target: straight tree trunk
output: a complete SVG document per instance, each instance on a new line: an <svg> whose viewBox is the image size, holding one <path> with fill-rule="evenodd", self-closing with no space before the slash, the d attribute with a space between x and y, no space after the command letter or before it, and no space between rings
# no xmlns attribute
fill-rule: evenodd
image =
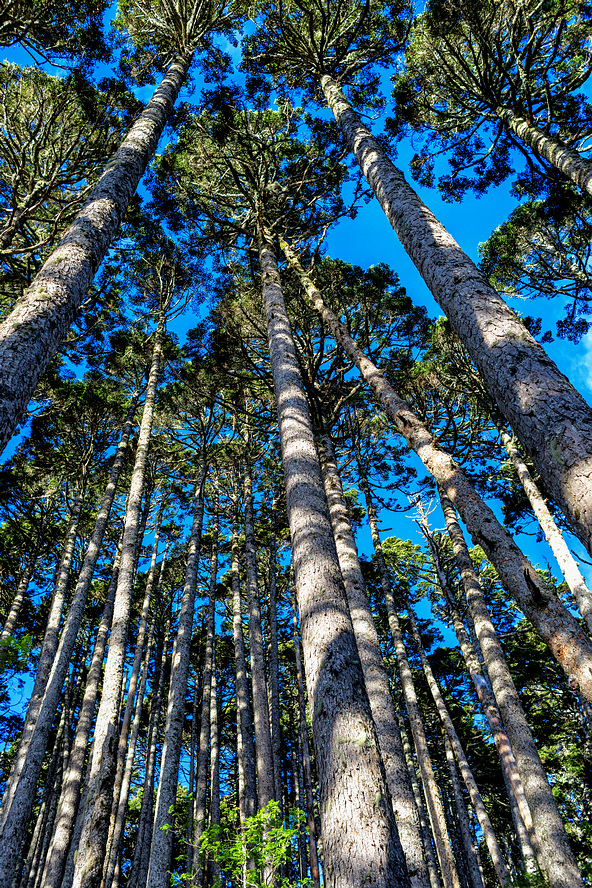
<svg viewBox="0 0 592 888"><path fill-rule="evenodd" d="M416 769L413 759L411 747L403 716L399 710L398 718L404 753L418 812L423 844L425 853L431 888L442 888L433 846L432 835L428 824L426 812Z"/></svg>
<svg viewBox="0 0 592 888"><path fill-rule="evenodd" d="M319 777L323 843L324 877L327 888L353 888L363 884L368 888L389 888L410 885L396 826L383 764L381 760L333 538L306 397L281 288L276 256L272 244L259 234L259 256L262 273L264 303L278 417L295 576L301 622L308 696L311 703L316 762Z"/></svg>
<svg viewBox="0 0 592 888"><path fill-rule="evenodd" d="M19 767L19 782L14 798L13 806L16 830L29 811L33 800L22 796L28 781L24 774L28 771L38 774L46 747L50 724L57 708L86 604L90 587L102 545L122 469L124 464L138 399L138 392L134 391L120 440L113 461L109 478L82 565L58 647L53 660L51 671L43 697L38 699L25 724L22 737L26 744L14 765ZM55 830L61 829L60 823L64 808L60 806ZM53 838L48 862L56 844ZM71 778L68 772L65 779L65 786Z"/></svg>
<svg viewBox="0 0 592 888"><path fill-rule="evenodd" d="M344 582L359 655L392 801L395 816L412 888L428 888L429 878L424 856L418 816L404 756L388 674L385 667L378 636L359 561L357 548L349 517L330 433L324 431L318 436L321 468L338 558Z"/></svg>
<svg viewBox="0 0 592 888"><path fill-rule="evenodd" d="M165 627L159 664L155 678L156 690L152 697L147 743L147 752L144 776L142 802L140 812L138 828L133 860L129 878L129 888L145 888L148 875L153 828L153 804L158 732L161 715L165 673L168 650L171 620L170 607Z"/></svg>
<svg viewBox="0 0 592 888"><path fill-rule="evenodd" d="M241 824L244 825L246 819L255 815L257 808L255 754L253 737L254 732L247 677L245 650L242 622L242 610L240 586L239 559L238 499L236 495L233 505L233 524L231 550L232 591L233 599L233 637L234 645L237 707L237 743L239 787L239 809Z"/></svg>
<svg viewBox="0 0 592 888"><path fill-rule="evenodd" d="M220 767L219 744L218 701L216 671L216 640L214 635L213 642L210 705L210 798L209 821L210 825L220 825ZM210 859L208 869L209 878L208 885L214 885L220 877L220 865Z"/></svg>
<svg viewBox="0 0 592 888"><path fill-rule="evenodd" d="M490 508L477 493L459 464L434 444L430 433L385 379L380 371L364 354L348 334L346 328L325 304L320 293L286 244L282 241L282 247L292 267L296 270L311 303L328 325L337 342L344 347L398 431L417 454L427 469L457 507L475 543L482 547L498 572L502 585L515 599L563 668L571 684L579 688L584 697L592 703L592 641L576 620L556 597L550 593L535 570Z"/></svg>
<svg viewBox="0 0 592 888"><path fill-rule="evenodd" d="M184 718L194 614L195 597L200 553L204 506L204 488L207 469L202 458L194 494L194 512L188 552L184 587L177 633L173 647L167 712L151 847L147 885L151 888L163 888L167 885L172 845L172 810L175 805Z"/></svg>
<svg viewBox="0 0 592 888"><path fill-rule="evenodd" d="M207 786L210 767L210 719L213 663L215 639L216 592L218 567L219 510L218 491L216 478L214 511L212 530L212 543L207 627L202 689L202 703L200 723L200 737L196 773L196 785L193 812L194 819L192 861L192 883L195 888L201 888L204 874L201 855L201 837L206 826Z"/></svg>
<svg viewBox="0 0 592 888"><path fill-rule="evenodd" d="M491 622L481 587L472 565L468 551L450 499L440 490L440 499L450 537L461 575L471 615L487 667L493 690L516 762L532 818L536 842L529 836L541 867L553 888L565 888L582 885L582 879L576 862L544 768L541 761L496 633ZM481 677L481 686L486 684Z"/></svg>
<svg viewBox="0 0 592 888"><path fill-rule="evenodd" d="M67 659L63 653L63 644L59 646L59 632L66 590L84 499L84 492L79 492L75 501L56 577L56 581L42 646L34 685L18 747L3 797L0 812L0 887L9 888L15 875L20 858L27 827L35 801L37 784L43 761L51 728L54 721L79 626L79 621L74 632L70 632L67 637L71 645ZM67 622L62 635L62 641L68 626Z"/></svg>
<svg viewBox="0 0 592 888"><path fill-rule="evenodd" d="M166 499L166 494L162 492L155 526L151 562L146 583L139 624L123 719L119 732L116 769L112 793L112 805L108 840L106 850L104 875L102 888L111 888L118 853L118 849L113 847L115 829L121 834L123 825L119 818L124 818L127 805L127 794L124 802L122 802L122 785L130 747L129 736L132 718L136 708L135 701L145 644L149 613L152 598L161 528ZM166 564L166 552L162 559ZM115 846L119 844L118 838Z"/></svg>
<svg viewBox="0 0 592 888"><path fill-rule="evenodd" d="M547 161L574 183L584 192L592 196L592 163L587 159L581 156L578 151L564 144L557 138L543 132L538 127L516 114L510 108L501 107L496 110L497 115L509 132L516 136L518 140L532 148L535 153Z"/></svg>
<svg viewBox="0 0 592 888"><path fill-rule="evenodd" d="M316 830L312 779L304 689L304 680L301 659L297 615L296 601L294 596L292 600L293 614L293 631L298 697L299 727L299 738L302 755L303 782L305 787L305 797L308 831L309 835L310 867L311 879L315 888L320 888L320 879L317 834Z"/></svg>
<svg viewBox="0 0 592 888"><path fill-rule="evenodd" d="M274 797L273 753L269 715L269 703L265 671L265 657L258 587L257 568L257 560L253 508L252 469L248 452L244 464L244 513L245 543L246 584L249 618L249 641L254 722L258 798L259 810L264 809Z"/></svg>
<svg viewBox="0 0 592 888"><path fill-rule="evenodd" d="M590 633L592 633L592 595L566 542L529 471L515 443L502 424L496 423L501 440L518 475L520 481L535 515L575 600Z"/></svg>
<svg viewBox="0 0 592 888"><path fill-rule="evenodd" d="M115 774L118 730L119 726L119 706L123 677L129 618L134 583L142 496L153 421L159 371L165 328L165 312L161 309L156 333L144 407L126 511L117 588L100 704L95 725L92 757L90 767L88 792L81 835L76 858L73 881L74 888L97 888L101 878L108 832L113 782Z"/></svg>
<svg viewBox="0 0 592 888"><path fill-rule="evenodd" d="M0 399L0 452L4 447L16 428L37 384L67 333L120 224L121 219L154 153L192 61L192 53L182 53L173 60L155 93L108 164L87 202L50 255L26 292L0 327L0 375L4 381Z"/></svg>
<svg viewBox="0 0 592 888"><path fill-rule="evenodd" d="M421 660L426 679L449 743L455 757L488 848L493 865L501 888L505 888L511 884L510 874L507 868L492 825L463 749L461 742L458 736L423 647L413 611L406 601L406 607L413 635ZM469 859L472 870L475 862ZM473 874L472 878L473 882L477 876ZM474 885L474 888L482 888L482 886Z"/></svg>
<svg viewBox="0 0 592 888"><path fill-rule="evenodd" d="M6 639L13 635L16 627L18 617L39 556L45 521L45 513L42 518L33 549L28 559L24 570L19 580L16 592L2 630L0 634L0 642L6 641Z"/></svg>
<svg viewBox="0 0 592 888"><path fill-rule="evenodd" d="M280 697L277 610L276 555L276 501L274 496L272 503L271 522L271 539L269 549L269 593L268 598L269 606L268 610L269 618L269 684L270 706L270 721L272 740L274 778L274 797L282 807L281 752Z"/></svg>
<svg viewBox="0 0 592 888"><path fill-rule="evenodd" d="M361 169L376 195L392 227L481 373L488 389L536 466L548 489L563 510L575 532L592 554L592 410L526 329L515 312L511 310L406 181L401 171L395 167L345 97L338 84L328 75L323 75L321 85L326 99Z"/></svg>

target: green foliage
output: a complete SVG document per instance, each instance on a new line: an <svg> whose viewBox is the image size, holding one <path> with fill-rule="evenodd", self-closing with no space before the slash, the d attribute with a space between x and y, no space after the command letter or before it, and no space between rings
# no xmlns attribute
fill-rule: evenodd
<svg viewBox="0 0 592 888"><path fill-rule="evenodd" d="M0 640L0 676L9 671L13 674L24 671L29 667L33 642L31 635L27 634L20 639L10 636L4 640Z"/></svg>
<svg viewBox="0 0 592 888"><path fill-rule="evenodd" d="M214 823L204 831L201 841L202 855L215 861L224 874L239 882L255 888L261 888L272 883L280 888L292 888L293 882L280 876L280 867L288 861L295 852L299 821L305 817L301 810L290 811L286 822L282 818L279 805L276 801L271 801L266 808L246 820L243 830L237 829L238 809L222 804L220 825ZM212 888L219 888L223 883L219 877ZM309 884L307 879L299 885Z"/></svg>

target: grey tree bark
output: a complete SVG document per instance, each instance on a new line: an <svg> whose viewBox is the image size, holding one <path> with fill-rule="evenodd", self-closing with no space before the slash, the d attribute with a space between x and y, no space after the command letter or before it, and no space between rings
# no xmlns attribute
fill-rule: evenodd
<svg viewBox="0 0 592 888"><path fill-rule="evenodd" d="M470 888L485 888L484 882L472 837L469 819L456 766L454 753L447 733L443 729L443 739L445 747L446 759L451 781L453 796L454 808L459 826L462 844Z"/></svg>
<svg viewBox="0 0 592 888"><path fill-rule="evenodd" d="M282 247L292 267L297 271L308 298L328 325L336 340L346 351L400 433L458 509L475 543L481 545L497 571L503 586L516 600L520 608L532 623L565 671L572 686L578 687L585 698L592 702L592 644L590 638L560 601L548 590L537 573L492 511L475 490L461 467L447 454L435 446L430 433L385 379L380 371L364 354L348 334L346 328L325 304L320 293L287 244L282 241Z"/></svg>
<svg viewBox="0 0 592 888"><path fill-rule="evenodd" d="M34 685L18 747L3 797L0 812L0 885L9 888L15 875L26 836L26 828L34 805L37 783L47 745L79 627L82 610L76 623L76 612L72 621L66 623L59 642L59 633L65 596L85 493L80 491L75 500L58 570Z"/></svg>
<svg viewBox="0 0 592 888"><path fill-rule="evenodd" d="M282 808L281 747L280 698L277 612L276 553L276 529L275 525L276 501L274 496L272 501L271 520L271 537L269 549L268 604L269 630L269 643L268 647L269 663L269 682L270 722L272 743L274 778L274 797Z"/></svg>
<svg viewBox="0 0 592 888"><path fill-rule="evenodd" d="M265 657L258 586L257 563L253 507L252 470L248 451L245 456L244 469L244 510L246 585L249 619L249 642L255 739L258 800L259 809L264 809L274 797L273 751L269 715L269 702L265 670Z"/></svg>
<svg viewBox="0 0 592 888"><path fill-rule="evenodd" d="M156 567L162 522L167 495L163 490L160 499L160 504L155 524L151 561L141 610L133 662L127 692L127 698L118 739L116 768L112 792L112 804L107 844L102 888L111 888L119 849L119 838L123 832L123 822L127 805L127 792L122 799L122 786L131 744L129 738L132 717L137 709L136 697L145 644L151 647L151 641L147 639L148 621L156 572ZM166 550L162 561L166 563Z"/></svg>
<svg viewBox="0 0 592 888"><path fill-rule="evenodd" d="M314 743L319 777L325 883L330 888L351 888L364 884L369 888L409 884L371 714L333 538L307 403L281 287L276 257L272 245L260 235L259 250L264 303L278 417L295 576L301 622L308 696L311 702Z"/></svg>
<svg viewBox="0 0 592 888"><path fill-rule="evenodd" d="M143 487L152 427L165 326L165 312L161 310L157 327L135 460L127 504L116 596L100 705L95 723L93 749L89 775L89 787L80 839L75 864L73 882L74 888L94 888L101 878L108 831L113 781L115 773L120 700L130 611L136 565L136 554Z"/></svg>
<svg viewBox="0 0 592 888"><path fill-rule="evenodd" d="M195 596L200 553L204 506L204 487L207 469L202 457L194 495L194 514L189 544L183 594L180 611L178 629L173 648L168 703L153 831L147 885L151 888L163 888L167 885L172 843L172 833L163 826L172 824L171 810L175 805L189 667L190 650L193 627Z"/></svg>
<svg viewBox="0 0 592 888"><path fill-rule="evenodd" d="M534 834L529 836L540 866L549 880L550 885L559 888L582 885L582 878L576 862L544 768L541 761L496 633L490 619L483 593L470 559L467 547L450 499L440 489L440 500L462 579L468 604L494 693L517 766L532 819ZM481 698L488 689L482 677L478 676L477 686ZM523 813L527 831L529 825Z"/></svg>
<svg viewBox="0 0 592 888"><path fill-rule="evenodd" d="M45 514L40 525L33 550L30 554L22 574L19 580L16 592L2 629L0 636L1 643L14 634L19 614L30 582L32 578L39 555L43 531Z"/></svg>
<svg viewBox="0 0 592 888"><path fill-rule="evenodd" d="M216 669L216 640L214 635L213 641L210 704L210 790L209 825L220 825L220 766L219 743L218 704ZM208 863L208 885L216 884L216 880L220 878L220 865L211 859Z"/></svg>
<svg viewBox="0 0 592 888"><path fill-rule="evenodd" d="M338 558L343 578L357 646L391 796L395 816L411 884L415 888L427 888L429 880L420 831L418 814L403 751L389 679L383 660L380 644L359 562L357 547L349 517L330 433L323 431L318 437L320 462Z"/></svg>
<svg viewBox="0 0 592 888"><path fill-rule="evenodd" d="M592 633L592 595L566 542L535 482L513 439L501 423L496 423L500 437L514 467L535 515L564 576L590 633Z"/></svg>
<svg viewBox="0 0 592 888"><path fill-rule="evenodd" d="M29 288L0 327L0 373L3 383L0 405L0 452L4 447L16 428L37 384L67 332L120 224L121 219L157 146L192 61L192 53L183 53L173 60L152 98L109 163L86 203L47 260Z"/></svg>
<svg viewBox="0 0 592 888"><path fill-rule="evenodd" d="M538 155L546 160L585 192L592 196L592 163L587 159L581 156L578 151L562 143L557 139L545 133L533 124L516 114L511 109L504 107L499 107L496 113L506 128L525 144L532 148Z"/></svg>
<svg viewBox="0 0 592 888"><path fill-rule="evenodd" d="M506 888L511 882L510 874L505 862L482 798L458 736L423 647L413 611L407 601L406 606L413 635L421 660L426 679L449 743L457 762L489 851L490 855L500 886ZM469 856L472 873L476 864ZM473 882L477 879L475 871L472 876ZM483 888L475 884L473 888Z"/></svg>
<svg viewBox="0 0 592 888"><path fill-rule="evenodd" d="M390 223L482 375L488 388L573 528L588 550L592 550L592 410L526 329L516 314L510 309L409 185L400 170L395 167L345 97L338 84L328 75L323 75L321 85L326 99L361 169L376 195Z"/></svg>
<svg viewBox="0 0 592 888"><path fill-rule="evenodd" d="M137 836L129 879L129 888L145 888L148 875L150 856L150 849L152 841L154 787L158 732L161 714L166 663L168 656L169 639L171 619L171 612L169 606L163 637L161 654L155 679L156 683L156 690L152 698L147 743L147 751L144 775L143 790Z"/></svg>
<svg viewBox="0 0 592 888"><path fill-rule="evenodd" d="M204 871L201 855L201 837L206 826L207 790L208 777L210 769L210 720L213 664L214 660L216 599L218 564L219 512L218 486L216 477L214 492L211 557L209 591L208 614L206 632L206 644L202 686L202 700L199 748L197 758L195 795L193 809L194 827L193 825L192 884L197 888L201 888Z"/></svg>
<svg viewBox="0 0 592 888"><path fill-rule="evenodd" d="M237 743L239 787L239 810L242 825L247 818L254 816L257 809L255 755L253 736L254 732L247 677L244 638L243 634L239 563L238 494L235 494L233 504L233 522L231 552L231 561L233 608L233 635L235 659L235 672L237 707Z"/></svg>
<svg viewBox="0 0 592 888"><path fill-rule="evenodd" d="M310 865L311 879L315 888L320 888L320 878L317 835L316 828L312 778L306 709L304 690L304 682L298 633L297 607L295 597L292 598L293 615L293 631L298 697L299 727L299 737L302 756L303 781L305 789L305 795L307 822L309 837Z"/></svg>

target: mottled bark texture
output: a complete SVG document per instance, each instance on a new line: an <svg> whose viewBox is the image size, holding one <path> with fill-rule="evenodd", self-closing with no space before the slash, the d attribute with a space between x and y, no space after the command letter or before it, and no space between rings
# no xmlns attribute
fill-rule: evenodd
<svg viewBox="0 0 592 888"><path fill-rule="evenodd" d="M346 328L324 302L322 296L287 245L282 241L282 247L291 265L297 272L309 300L329 327L337 342L343 347L359 369L360 373L395 426L457 508L476 544L482 547L498 572L502 585L515 599L565 671L572 685L579 688L582 694L592 703L592 644L590 638L571 614L546 586L538 574L492 511L475 490L461 467L454 459L434 445L431 434L390 385L376 366L366 356L348 334Z"/></svg>
<svg viewBox="0 0 592 888"><path fill-rule="evenodd" d="M379 751L335 547L312 430L311 420L282 292L275 253L271 244L261 235L259 245L264 301L278 418L295 576L301 622L306 679L311 709L317 769L319 775L325 885L329 888L382 888L410 885L398 836L384 770Z"/></svg>
<svg viewBox="0 0 592 888"><path fill-rule="evenodd" d="M150 442L165 324L165 312L161 312L156 332L143 412L126 510L117 588L100 704L95 724L93 748L89 776L89 786L81 835L76 858L73 881L74 888L95 888L101 878L108 832L114 775L115 775L119 713L130 609L137 561L138 532L140 523L142 495Z"/></svg>
<svg viewBox="0 0 592 888"><path fill-rule="evenodd" d="M411 884L415 888L428 888L429 878L424 856L418 816L405 760L388 676L380 647L380 643L360 566L357 548L349 516L330 434L325 431L319 435L319 452L324 484L340 567L344 582L359 655L392 800L395 816Z"/></svg>
<svg viewBox="0 0 592 888"><path fill-rule="evenodd" d="M40 534L29 557L21 576L1 633L0 634L0 642L4 642L13 634L17 624L17 620L30 582L32 578L39 554L40 544Z"/></svg>
<svg viewBox="0 0 592 888"><path fill-rule="evenodd" d="M85 205L47 260L24 295L0 327L0 374L2 381L0 392L0 451L4 448L17 426L38 382L65 336L120 224L121 219L156 148L191 63L192 55L187 52L174 60L152 98L107 166Z"/></svg>
<svg viewBox="0 0 592 888"><path fill-rule="evenodd" d="M510 874L505 862L482 798L466 757L460 740L456 731L425 652L413 612L410 606L406 603L407 610L413 635L420 657L426 679L444 729L457 762L490 854L491 859L500 885L504 888L511 883ZM473 860L470 867L473 868Z"/></svg>
<svg viewBox="0 0 592 888"><path fill-rule="evenodd" d="M455 762L455 758L450 740L445 730L443 734L447 765L449 772L452 786L454 810L459 827L470 888L485 888L484 883L472 837L469 819Z"/></svg>
<svg viewBox="0 0 592 888"><path fill-rule="evenodd" d="M273 755L269 714L269 703L265 671L265 658L261 612L259 597L253 503L252 469L248 453L244 465L244 513L246 585L249 620L249 643L254 724L258 799L259 809L264 809L274 797Z"/></svg>
<svg viewBox="0 0 592 888"><path fill-rule="evenodd" d="M517 765L532 819L537 843L529 836L541 868L545 873L552 888L566 888L583 884L566 832L529 727L495 630L491 622L481 587L472 565L468 551L450 499L440 489L440 500L478 639L482 650L494 693Z"/></svg>
<svg viewBox="0 0 592 888"><path fill-rule="evenodd" d="M567 544L533 478L514 440L501 423L496 423L503 444L517 473L523 488L548 543L558 563L562 573L573 595L590 633L592 633L592 595Z"/></svg>
<svg viewBox="0 0 592 888"><path fill-rule="evenodd" d="M338 84L325 74L321 80L326 99L350 147L397 235L481 373L489 390L537 468L547 488L561 507L578 536L592 554L592 410L526 329L516 313L510 309L405 180L345 98Z"/></svg>
<svg viewBox="0 0 592 888"><path fill-rule="evenodd" d="M175 805L185 708L185 701L189 671L191 641L193 629L194 609L203 520L206 467L202 460L194 495L194 513L188 550L184 589L181 604L178 627L173 648L168 703L153 832L147 883L150 888L163 888L168 885L172 840L173 817L170 811Z"/></svg>
<svg viewBox="0 0 592 888"><path fill-rule="evenodd" d="M237 746L239 789L239 811L241 823L255 815L257 808L255 754L253 737L254 731L248 684L242 618L242 610L240 580L239 546L238 496L235 492L233 499L233 523L231 549L231 574L233 605L233 635L235 662L235 683L237 703Z"/></svg>
<svg viewBox="0 0 592 888"><path fill-rule="evenodd" d="M269 550L268 599L269 635L268 655L270 720L272 739L274 779L274 797L280 805L280 810L283 810L283 797L281 771L281 736L280 713L280 681L278 639L277 612L276 555L276 501L274 496L272 501L271 520L271 536Z"/></svg>
<svg viewBox="0 0 592 888"><path fill-rule="evenodd" d="M592 196L592 163L587 159L581 156L578 151L562 143L556 138L542 131L532 123L521 117L508 108L500 107L497 111L497 115L507 129L521 141L533 149L535 153L547 161L585 192Z"/></svg>

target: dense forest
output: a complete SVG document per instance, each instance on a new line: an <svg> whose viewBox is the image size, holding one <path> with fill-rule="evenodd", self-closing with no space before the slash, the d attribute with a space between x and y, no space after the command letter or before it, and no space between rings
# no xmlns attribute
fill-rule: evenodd
<svg viewBox="0 0 592 888"><path fill-rule="evenodd" d="M592 3L579 0L258 0L0 0L0 448L0 888L321 888L584 888L592 877L592 409L564 372L587 361L592 300ZM461 246L429 207L452 206L461 218L480 196L485 217L502 191L510 211L478 248L469 223ZM403 249L419 274L412 279L377 258L357 264L352 236L374 257L368 208L385 215L394 250Z"/></svg>

